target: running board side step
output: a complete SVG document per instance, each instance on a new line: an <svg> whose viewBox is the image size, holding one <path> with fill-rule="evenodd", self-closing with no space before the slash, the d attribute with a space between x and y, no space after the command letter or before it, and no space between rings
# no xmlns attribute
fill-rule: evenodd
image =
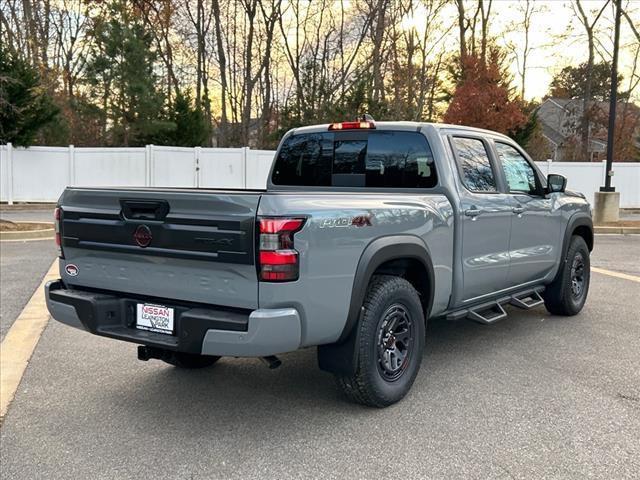
<svg viewBox="0 0 640 480"><path fill-rule="evenodd" d="M535 290L529 293L525 293L515 296L517 295L512 296L510 302L511 305L518 307L522 309L530 309L538 306L544 303L544 301L539 291Z"/></svg>
<svg viewBox="0 0 640 480"><path fill-rule="evenodd" d="M454 320L469 319L481 324L490 325L509 316L505 310L502 305L510 304L519 308L528 310L545 303L541 295L545 288L541 286L521 291L487 302L451 312L445 315L447 320Z"/></svg>
<svg viewBox="0 0 640 480"><path fill-rule="evenodd" d="M467 316L470 319L483 324L492 324L506 317L507 313L503 308L500 303L496 302L487 306L484 305L475 309L469 309Z"/></svg>

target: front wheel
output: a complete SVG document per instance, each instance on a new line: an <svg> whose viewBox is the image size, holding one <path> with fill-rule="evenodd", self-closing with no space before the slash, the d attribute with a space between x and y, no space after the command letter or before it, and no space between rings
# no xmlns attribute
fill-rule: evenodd
<svg viewBox="0 0 640 480"><path fill-rule="evenodd" d="M586 301L590 282L590 260L588 247L584 239L579 236L572 236L566 258L554 280L546 289L544 293L545 306L550 313L558 315L571 316L575 315L581 311Z"/></svg>
<svg viewBox="0 0 640 480"><path fill-rule="evenodd" d="M410 389L418 373L422 359L425 340L425 320L419 295L408 281L400 277L381 275L373 278L367 292L364 303L364 313L358 327L356 347L358 355L355 373L349 376L341 375L336 377L339 386L350 400L373 407L386 407L402 399Z"/></svg>

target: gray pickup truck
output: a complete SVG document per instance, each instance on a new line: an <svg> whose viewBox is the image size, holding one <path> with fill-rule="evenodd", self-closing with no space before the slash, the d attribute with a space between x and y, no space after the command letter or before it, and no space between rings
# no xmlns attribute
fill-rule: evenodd
<svg viewBox="0 0 640 480"><path fill-rule="evenodd" d="M337 383L350 400L381 408L400 400L409 390L421 366L428 319L471 320L488 325L507 317L506 304L528 310L543 303L553 315L576 315L583 307L588 293L593 232L590 208L583 195L565 191L566 180L560 175L543 176L528 156L512 139L494 132L458 126L405 122L360 121L296 128L281 140L265 190L219 190L164 188L66 188L55 212L61 278L46 285L47 306L55 320L98 335L139 344L139 359L160 359L182 368L211 366L222 356L263 358L272 368L279 364L276 354L317 346L319 367L335 375Z"/></svg>

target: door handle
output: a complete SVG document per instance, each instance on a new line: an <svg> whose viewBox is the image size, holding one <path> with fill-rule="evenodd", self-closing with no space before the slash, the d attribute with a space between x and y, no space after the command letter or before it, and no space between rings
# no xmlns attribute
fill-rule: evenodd
<svg viewBox="0 0 640 480"><path fill-rule="evenodd" d="M165 200L145 200L121 199L120 202L122 209L122 215L126 220L149 221L162 221L167 215L170 209L168 202Z"/></svg>
<svg viewBox="0 0 640 480"><path fill-rule="evenodd" d="M524 212L524 208L520 206L516 207L513 207L512 211L514 212L512 213L519 215L523 213Z"/></svg>
<svg viewBox="0 0 640 480"><path fill-rule="evenodd" d="M482 213L482 210L475 208L465 209L464 213L466 216L474 218L478 216Z"/></svg>

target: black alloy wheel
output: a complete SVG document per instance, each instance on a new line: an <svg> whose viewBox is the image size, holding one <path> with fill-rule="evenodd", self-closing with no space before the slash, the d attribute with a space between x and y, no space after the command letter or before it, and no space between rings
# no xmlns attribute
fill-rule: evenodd
<svg viewBox="0 0 640 480"><path fill-rule="evenodd" d="M394 303L385 312L382 317L378 334L378 367L382 376L388 381L395 381L401 377L407 369L412 351L413 338L415 334L412 318L407 308L403 305L398 303Z"/></svg>

